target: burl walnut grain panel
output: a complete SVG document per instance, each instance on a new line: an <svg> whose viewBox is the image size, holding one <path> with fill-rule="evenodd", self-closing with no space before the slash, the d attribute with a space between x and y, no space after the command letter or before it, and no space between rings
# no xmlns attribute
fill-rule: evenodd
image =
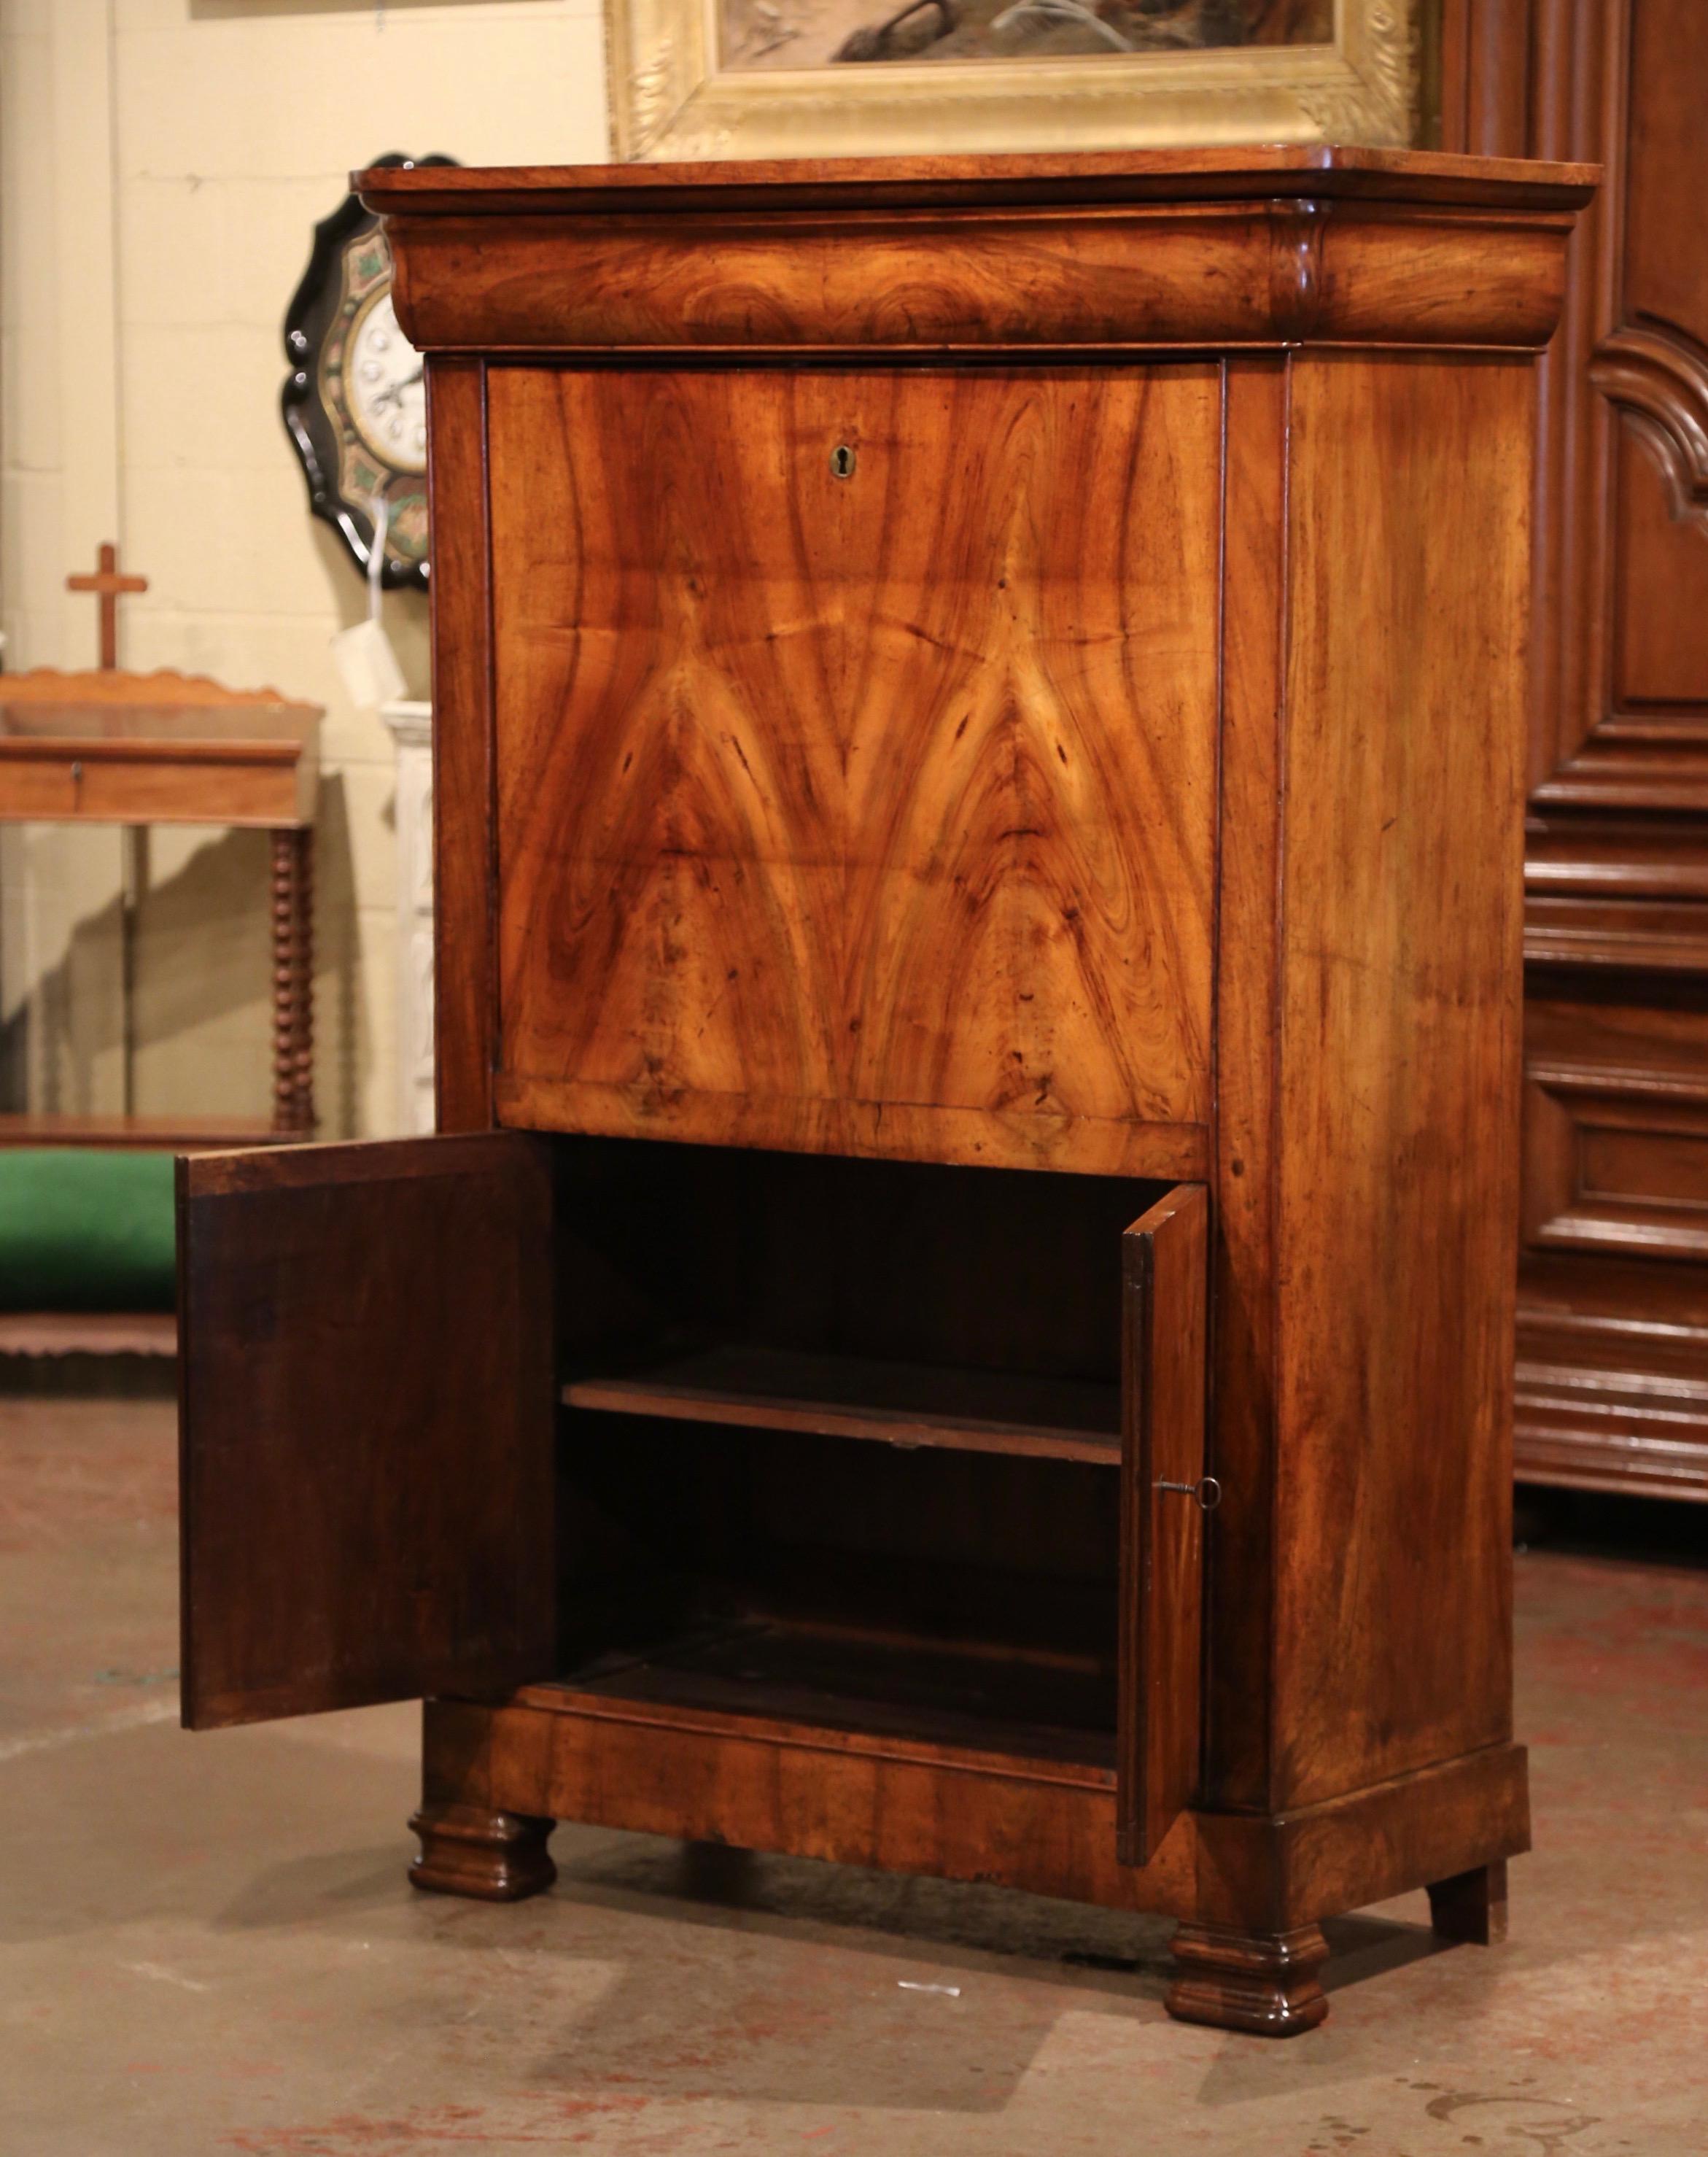
<svg viewBox="0 0 1708 2157"><path fill-rule="evenodd" d="M1082 1169L1132 1166L1131 1125L1201 1125L1206 1118L1220 511L1218 371L1201 365L1132 373L493 373L490 382L497 688L501 1096L512 1119L609 1131L858 1150L848 1106L935 1111L940 1156L1025 1164L1072 1139Z"/></svg>

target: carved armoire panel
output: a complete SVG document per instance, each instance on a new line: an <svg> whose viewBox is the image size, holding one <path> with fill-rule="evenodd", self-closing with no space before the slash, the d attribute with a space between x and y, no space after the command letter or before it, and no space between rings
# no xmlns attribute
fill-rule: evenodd
<svg viewBox="0 0 1708 2157"><path fill-rule="evenodd" d="M1708 581L1708 254L1701 240L1700 205L1708 192L1708 50L1696 0L1448 0L1442 118L1444 144L1504 154L1572 155L1603 163L1607 186L1578 228L1567 314L1542 369L1532 788L1537 803L1577 807L1708 808L1708 642L1694 635Z"/></svg>
<svg viewBox="0 0 1708 2157"><path fill-rule="evenodd" d="M1708 1497L1708 50L1700 0L1443 0L1441 132L1444 147L1599 161L1607 181L1575 235L1565 316L1542 367L1539 412L1526 912L1525 1250L1519 1296L1518 1472L1540 1480Z"/></svg>

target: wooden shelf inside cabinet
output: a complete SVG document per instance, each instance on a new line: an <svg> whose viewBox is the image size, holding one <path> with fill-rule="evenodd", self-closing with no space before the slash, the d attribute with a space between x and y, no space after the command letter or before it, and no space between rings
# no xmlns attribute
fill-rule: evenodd
<svg viewBox="0 0 1708 2157"><path fill-rule="evenodd" d="M881 1441L904 1448L931 1446L1110 1465L1120 1461L1119 1392L1114 1384L990 1371L938 1367L733 1345L677 1356L619 1374L578 1376L563 1387L563 1400L574 1408Z"/></svg>
<svg viewBox="0 0 1708 2157"><path fill-rule="evenodd" d="M1035 1658L765 1619L688 1631L629 1655L610 1655L548 1685L526 1688L520 1699L571 1712L620 1713L627 1719L676 1725L710 1716L883 1743L887 1750L917 1749L922 1757L965 1754L1077 1765L1098 1779L1113 1779L1116 1708L1114 1670L1093 1670L1068 1658Z"/></svg>

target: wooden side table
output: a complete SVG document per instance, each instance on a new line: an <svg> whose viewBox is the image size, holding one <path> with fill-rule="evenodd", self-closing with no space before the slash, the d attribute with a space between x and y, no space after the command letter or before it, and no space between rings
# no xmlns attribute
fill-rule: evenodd
<svg viewBox="0 0 1708 2157"><path fill-rule="evenodd" d="M260 827L271 834L274 1085L271 1121L264 1132L224 1119L218 1136L308 1137L315 1127L312 1076L312 853L322 708L166 671L142 676L111 669L81 673L43 669L0 679L0 821L106 822L135 829L161 822ZM123 1119L0 1117L0 1143L185 1143L196 1138L184 1119L140 1119L127 1114Z"/></svg>

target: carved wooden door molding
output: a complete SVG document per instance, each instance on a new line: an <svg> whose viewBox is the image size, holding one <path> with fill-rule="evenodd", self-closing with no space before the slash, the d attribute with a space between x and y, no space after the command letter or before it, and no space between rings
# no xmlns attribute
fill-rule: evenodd
<svg viewBox="0 0 1708 2157"><path fill-rule="evenodd" d="M1603 165L1604 184L1572 241L1566 311L1540 373L1525 936L1526 979L1523 1249L1520 1265L1515 1457L1520 1479L1700 1498L1708 1494L1708 1244L1702 1234L1701 1194L1708 1182L1708 245L1700 207L1708 193L1708 54L1700 0L1443 0L1443 147L1515 156L1569 153Z"/></svg>
<svg viewBox="0 0 1708 2157"><path fill-rule="evenodd" d="M1704 80L1700 14L1692 0L1448 0L1443 72L1443 141L1449 148L1602 162L1608 185L1580 224L1567 314L1541 370L1532 785L1532 890L1585 889L1587 876L1548 843L1551 811L1708 809L1708 646L1699 630L1708 612L1708 248L1679 246L1677 234L1695 229L1708 181L1708 134L1699 125ZM1600 897L1682 897L1676 874L1655 879L1635 862L1594 875ZM1633 80L1643 82L1643 126L1629 126Z"/></svg>

